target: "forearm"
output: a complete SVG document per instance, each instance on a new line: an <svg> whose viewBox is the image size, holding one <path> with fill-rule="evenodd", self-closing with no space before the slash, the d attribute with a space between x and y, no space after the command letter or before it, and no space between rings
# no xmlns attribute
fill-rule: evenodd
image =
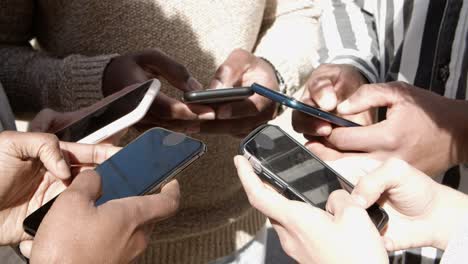
<svg viewBox="0 0 468 264"><path fill-rule="evenodd" d="M256 56L260 56L265 58L271 62L283 77L287 88L287 93L291 95L304 83L310 72L314 67L318 65L318 51L320 47L320 42L318 41L320 8L312 1L302 0L288 1L282 0L276 1L266 0L269 6L264 18L261 35L254 52ZM272 7L275 1L276 6Z"/></svg>
<svg viewBox="0 0 468 264"><path fill-rule="evenodd" d="M87 57L78 55L74 55L63 58L58 58L52 57L45 53L34 50L30 46L2 45L0 48L0 61L3 61L3 66L0 70L0 80L3 84L12 106L15 112L24 112L37 111L46 107L61 111L70 111L75 110L92 103L102 98L102 79L103 71L113 55L108 55L92 57Z"/></svg>

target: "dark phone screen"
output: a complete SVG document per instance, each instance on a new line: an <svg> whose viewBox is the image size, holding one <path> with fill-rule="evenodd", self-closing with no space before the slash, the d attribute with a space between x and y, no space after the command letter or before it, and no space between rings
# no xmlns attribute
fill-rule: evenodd
<svg viewBox="0 0 468 264"><path fill-rule="evenodd" d="M263 166L279 177L291 187L301 194L313 204L318 207L324 209L329 195L334 191L345 187L349 188L341 179L336 176L336 173L325 166L312 155L280 130L272 126L268 126L262 130L252 139L248 143L245 147L247 151L259 160Z"/></svg>
<svg viewBox="0 0 468 264"><path fill-rule="evenodd" d="M170 176L175 174L187 166L205 151L204 143L181 134L163 129L157 128L148 131L97 167L96 170L100 175L102 180L102 196L96 201L96 205L100 205L110 200L132 196L136 196L144 194L160 184ZM26 218L23 224L25 231L30 235L34 236L43 218L55 201L55 197Z"/></svg>
<svg viewBox="0 0 468 264"><path fill-rule="evenodd" d="M122 117L131 112L139 105L152 83L151 81L148 81L122 96L112 101L105 106L101 106L100 102L96 103L96 110L87 115L83 118L54 133L59 139L63 141L76 142Z"/></svg>
<svg viewBox="0 0 468 264"><path fill-rule="evenodd" d="M96 202L96 206L113 199L117 199L125 197L141 195L149 191L162 182L182 165L191 160L204 149L203 143L197 140L187 137L183 134L173 132L161 129L154 129L149 131L96 168L96 171L102 176L102 196Z"/></svg>

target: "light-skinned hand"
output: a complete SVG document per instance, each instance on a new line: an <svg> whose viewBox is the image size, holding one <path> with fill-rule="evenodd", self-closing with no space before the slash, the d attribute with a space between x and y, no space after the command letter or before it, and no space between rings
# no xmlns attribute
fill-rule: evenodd
<svg viewBox="0 0 468 264"><path fill-rule="evenodd" d="M346 191L342 190L332 193L330 200L327 204L328 212L299 201L292 201L287 199L262 182L255 173L249 162L243 156L236 156L235 162L240 179L252 206L267 216L278 234L282 245L286 253L300 263L388 263L388 256L384 248L381 237L364 208L357 203ZM360 243L355 243L358 238Z"/></svg>
<svg viewBox="0 0 468 264"><path fill-rule="evenodd" d="M378 201L390 217L386 228L382 233L386 249L392 251L427 246L435 247L444 250L448 242L460 226L468 213L468 197L464 194L448 187L437 183L422 172L412 167L402 160L390 159L382 165L368 174L360 178L351 195L363 206L367 207Z"/></svg>

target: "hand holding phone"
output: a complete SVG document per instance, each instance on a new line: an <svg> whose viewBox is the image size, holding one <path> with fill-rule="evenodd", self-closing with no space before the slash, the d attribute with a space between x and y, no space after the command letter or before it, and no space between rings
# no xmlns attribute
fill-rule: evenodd
<svg viewBox="0 0 468 264"><path fill-rule="evenodd" d="M252 91L265 97L273 101L314 117L338 126L346 127L350 127L361 126L358 124L353 122L332 114L315 107L310 106L300 102L293 98L272 90L265 87L254 82L251 87Z"/></svg>
<svg viewBox="0 0 468 264"><path fill-rule="evenodd" d="M227 88L211 89L199 91L195 91L185 92L183 98L183 102L190 104L216 104L243 100L247 98L252 95L253 95L253 91L248 87L239 87L235 88Z"/></svg>
<svg viewBox="0 0 468 264"><path fill-rule="evenodd" d="M325 205L330 194L334 191L340 189L344 189L350 192L353 186L350 182L305 148L277 126L269 125L265 125L259 127L243 140L240 147L240 151L251 163L255 171L260 177L268 182L282 194L289 199L302 201L325 210ZM388 219L387 214L376 203L367 210L374 224L379 230L384 227Z"/></svg>
<svg viewBox="0 0 468 264"><path fill-rule="evenodd" d="M31 263L130 263L140 254L144 251L149 241L145 238L151 230L148 224L164 219L174 214L178 207L179 189L177 181L172 181L165 185L158 194L115 200L111 203L106 203L100 206L94 205L101 192L101 178L95 171L89 170L78 175L67 190L60 195L44 219L33 241L24 242L19 246L23 255L31 259Z"/></svg>
<svg viewBox="0 0 468 264"><path fill-rule="evenodd" d="M98 206L110 200L133 196L137 196L152 193L156 191L166 182L170 180L178 173L189 165L204 153L206 149L205 145L200 141L193 139L182 134L159 128L155 128L147 131L109 159L101 164L95 170L102 176L102 195L96 201L96 205ZM33 237L37 231L42 220L56 199L56 197L27 217L23 223L24 230Z"/></svg>
<svg viewBox="0 0 468 264"><path fill-rule="evenodd" d="M265 185L255 173L249 162L245 157L237 156L235 162L240 179L251 204L270 219L273 227L277 232L282 245L285 252L299 263L384 263L389 260L380 235L364 209L355 203L347 192L342 189L340 193L334 192L330 199L339 204L331 209L333 215L323 210L305 203L289 200Z"/></svg>

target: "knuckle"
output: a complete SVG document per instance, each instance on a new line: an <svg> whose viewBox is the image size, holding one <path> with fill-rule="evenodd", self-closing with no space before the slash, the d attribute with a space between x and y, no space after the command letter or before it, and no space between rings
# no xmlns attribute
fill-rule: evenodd
<svg viewBox="0 0 468 264"><path fill-rule="evenodd" d="M184 65L178 63L174 63L174 70L179 77L184 79L184 80L188 79L190 75L188 70L187 69Z"/></svg>
<svg viewBox="0 0 468 264"><path fill-rule="evenodd" d="M246 55L250 55L250 53L246 50L242 48L237 48L233 50L232 54L236 54L246 56Z"/></svg>

